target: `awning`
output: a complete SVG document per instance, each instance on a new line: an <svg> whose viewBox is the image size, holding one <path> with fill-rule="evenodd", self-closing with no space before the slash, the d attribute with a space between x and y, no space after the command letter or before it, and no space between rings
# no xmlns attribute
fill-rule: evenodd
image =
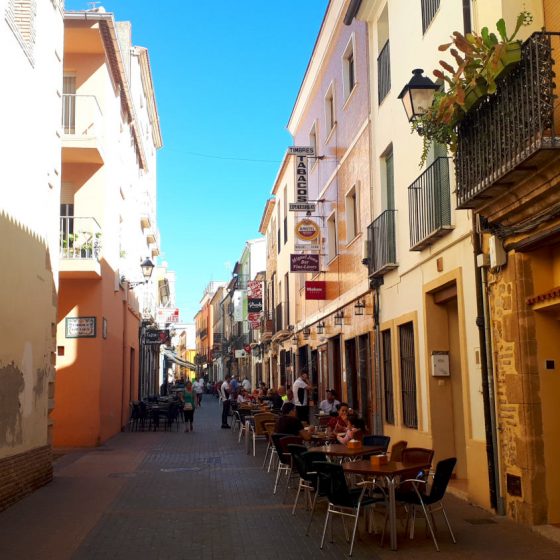
<svg viewBox="0 0 560 560"><path fill-rule="evenodd" d="M194 371L198 370L197 369L196 365L179 357L176 353L170 350L163 348L162 350L163 354L168 360L177 364L183 367L188 368Z"/></svg>

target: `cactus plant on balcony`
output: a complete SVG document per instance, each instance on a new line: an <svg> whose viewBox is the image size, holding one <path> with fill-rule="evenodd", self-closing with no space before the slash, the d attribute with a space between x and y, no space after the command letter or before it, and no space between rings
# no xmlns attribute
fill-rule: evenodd
<svg viewBox="0 0 560 560"><path fill-rule="evenodd" d="M504 19L499 20L496 25L499 37L494 33L490 33L487 27L483 28L479 34L474 32L464 35L459 32L453 32L450 42L439 47L440 52L449 52L456 64L456 68L444 60L440 60L441 69L436 69L433 73L445 89L435 94L432 106L412 123L413 130L423 137L424 144L420 164L420 168L424 165L431 145L435 142L446 144L452 153L456 152L457 142L456 127L469 111L473 110L488 96L496 92L500 79L509 73L521 59L521 42L514 39L522 25L527 22L527 14L523 11L517 18L515 31L508 36Z"/></svg>

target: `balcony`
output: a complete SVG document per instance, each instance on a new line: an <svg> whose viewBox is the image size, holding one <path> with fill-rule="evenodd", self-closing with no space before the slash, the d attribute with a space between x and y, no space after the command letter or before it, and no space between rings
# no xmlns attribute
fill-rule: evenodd
<svg viewBox="0 0 560 560"><path fill-rule="evenodd" d="M83 217L61 216L60 221L60 237L59 241L60 273L60 278L101 278L101 271L99 259L101 252L101 229L94 217Z"/></svg>
<svg viewBox="0 0 560 560"><path fill-rule="evenodd" d="M522 59L518 66L500 82L496 94L487 98L475 109L469 112L458 128L458 147L455 159L458 207L478 209L511 190L513 186L533 175L553 159L560 155L560 137L559 133L560 111L555 105L558 93L554 78L560 68L553 58L553 52L560 58L560 33L543 32L532 35L522 46Z"/></svg>
<svg viewBox="0 0 560 560"><path fill-rule="evenodd" d="M386 210L375 219L368 227L368 273L370 277L379 277L398 266L396 258L396 241L395 232L396 210Z"/></svg>
<svg viewBox="0 0 560 560"><path fill-rule="evenodd" d="M155 226L155 210L152 198L148 192L143 192L140 197L139 201L139 205L140 225L142 229L150 228L151 226Z"/></svg>
<svg viewBox="0 0 560 560"><path fill-rule="evenodd" d="M103 136L103 116L96 97L92 95L62 94L62 157L64 163L90 163L103 164L101 143Z"/></svg>
<svg viewBox="0 0 560 560"><path fill-rule="evenodd" d="M420 251L432 244L438 239L452 230L451 223L449 157L439 157L408 188L409 204L410 239L410 251Z"/></svg>

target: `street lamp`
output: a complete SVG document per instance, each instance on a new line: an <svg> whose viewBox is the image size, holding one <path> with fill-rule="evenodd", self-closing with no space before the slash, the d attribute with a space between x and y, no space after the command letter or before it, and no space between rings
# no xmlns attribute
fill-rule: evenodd
<svg viewBox="0 0 560 560"><path fill-rule="evenodd" d="M321 321L316 325L317 334L323 334L325 327L325 325L323 321Z"/></svg>
<svg viewBox="0 0 560 560"><path fill-rule="evenodd" d="M153 273L154 265L150 259L146 258L140 266L142 273L144 277L144 281L128 281L123 277L121 280L125 281L125 279L128 283L130 289L133 289L138 286L147 283Z"/></svg>
<svg viewBox="0 0 560 560"><path fill-rule="evenodd" d="M342 326L344 322L344 314L343 310L341 310L334 314L334 324L338 326Z"/></svg>
<svg viewBox="0 0 560 560"><path fill-rule="evenodd" d="M414 69L412 72L413 75L409 82L405 85L398 97L402 102L409 122L422 115L432 106L435 92L439 90L440 86L433 82L430 78L423 76L423 69Z"/></svg>
<svg viewBox="0 0 560 560"><path fill-rule="evenodd" d="M355 314L356 316L360 316L364 315L364 310L366 305L364 300L358 300L354 306Z"/></svg>
<svg viewBox="0 0 560 560"><path fill-rule="evenodd" d="M302 332L303 332L303 337L305 340L309 339L311 334L311 330L309 327L305 327Z"/></svg>

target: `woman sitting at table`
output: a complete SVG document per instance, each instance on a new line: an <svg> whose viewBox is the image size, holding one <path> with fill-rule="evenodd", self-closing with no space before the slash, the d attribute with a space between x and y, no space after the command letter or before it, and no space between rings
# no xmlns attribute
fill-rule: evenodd
<svg viewBox="0 0 560 560"><path fill-rule="evenodd" d="M338 410L338 416L331 418L328 424L328 430L335 435L345 433L348 427L348 420L349 408L347 403L341 403Z"/></svg>
<svg viewBox="0 0 560 560"><path fill-rule="evenodd" d="M240 393L238 395L236 401L240 404L246 403L250 403L251 399L247 391L248 390L242 389Z"/></svg>
<svg viewBox="0 0 560 560"><path fill-rule="evenodd" d="M365 427L363 420L354 414L348 416L347 425L346 431L337 435L337 441L345 445L351 440L357 440L362 441L364 433Z"/></svg>

